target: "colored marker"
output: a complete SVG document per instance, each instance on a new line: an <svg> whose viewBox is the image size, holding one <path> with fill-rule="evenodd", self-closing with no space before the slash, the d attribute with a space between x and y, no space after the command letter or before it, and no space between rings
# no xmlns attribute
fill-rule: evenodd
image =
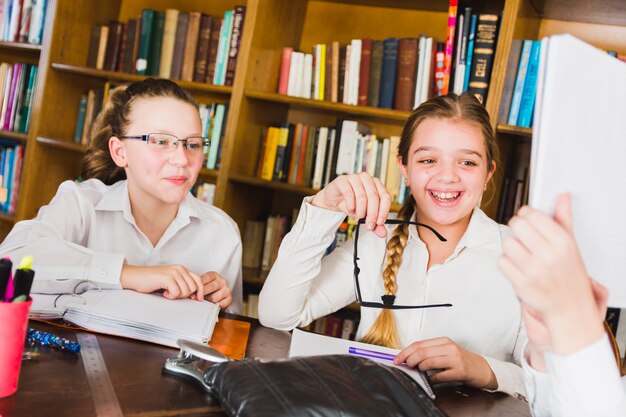
<svg viewBox="0 0 626 417"><path fill-rule="evenodd" d="M26 301L28 300L34 277L34 272L31 268L33 259L32 256L24 256L20 262L18 269L16 271L14 278L14 290L12 300L14 302Z"/></svg>
<svg viewBox="0 0 626 417"><path fill-rule="evenodd" d="M9 294L9 288L11 291L12 296L12 284L11 276L12 262L8 258L0 259L0 301L10 301Z"/></svg>
<svg viewBox="0 0 626 417"><path fill-rule="evenodd" d="M349 347L348 353L360 356L377 359L387 360L392 361L395 359L396 355L365 349L353 347Z"/></svg>

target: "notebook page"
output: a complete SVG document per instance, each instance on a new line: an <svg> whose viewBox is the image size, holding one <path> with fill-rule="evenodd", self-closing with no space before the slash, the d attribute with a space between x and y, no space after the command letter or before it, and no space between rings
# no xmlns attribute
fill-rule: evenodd
<svg viewBox="0 0 626 417"><path fill-rule="evenodd" d="M338 338L303 331L296 328L292 333L291 343L288 357L342 354L349 354L347 350L351 347L373 350L379 352L393 354L397 354L401 350L379 346ZM384 365L397 368L403 371L419 384L426 393L434 400L435 396L429 383L425 376L421 371L405 366L398 366L387 360L372 358L369 359Z"/></svg>
<svg viewBox="0 0 626 417"><path fill-rule="evenodd" d="M552 215L558 194L571 192L575 235L589 274L609 289L609 306L626 308L626 173L624 161L626 156L626 64L568 34L550 37L546 55L541 95L537 97L540 114L533 129L533 148L531 165L534 170L530 187L530 205Z"/></svg>
<svg viewBox="0 0 626 417"><path fill-rule="evenodd" d="M216 304L205 301L200 302L195 300L185 299L169 300L159 294L144 294L129 290L107 290L99 291L91 290L80 295L85 299L86 304L73 302L67 305L65 317L68 321L91 330L133 338L176 347L178 337L201 342L210 338L218 318L219 308Z"/></svg>

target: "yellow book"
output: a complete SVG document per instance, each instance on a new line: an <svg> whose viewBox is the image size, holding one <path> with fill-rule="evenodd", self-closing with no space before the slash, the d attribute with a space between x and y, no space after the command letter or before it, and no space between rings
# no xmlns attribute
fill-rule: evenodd
<svg viewBox="0 0 626 417"><path fill-rule="evenodd" d="M270 181L272 180L278 144L280 136L280 129L277 127L269 127L268 131L267 140L266 150L264 155L261 176L262 179Z"/></svg>

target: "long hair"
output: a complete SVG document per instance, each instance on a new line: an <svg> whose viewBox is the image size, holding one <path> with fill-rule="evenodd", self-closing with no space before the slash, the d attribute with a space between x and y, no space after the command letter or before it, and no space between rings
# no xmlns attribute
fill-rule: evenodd
<svg viewBox="0 0 626 417"><path fill-rule="evenodd" d="M120 86L112 90L109 94L100 113L96 118L89 132L89 145L82 162L81 177L86 180L91 178L100 179L104 184L110 185L127 178L124 169L116 165L111 157L108 144L111 137L117 135L125 135L129 122L128 117L131 112L133 102L139 98L164 97L171 97L196 106L196 102L188 91L169 80L149 78L142 81Z"/></svg>
<svg viewBox="0 0 626 417"><path fill-rule="evenodd" d="M497 161L499 152L487 111L477 99L472 95L466 93L461 95L452 94L435 97L423 103L412 112L404 126L398 149L398 155L401 159L403 165L408 165L409 151L416 130L420 123L426 119L441 119L461 122L471 124L479 127L485 144L488 170L492 168L492 162ZM397 291L396 276L402 262L402 255L408 239L409 230L408 225L404 224L395 228L387 244L383 276L385 295L395 295ZM362 341L368 343L397 348L400 346L395 317L391 309L381 309L380 314ZM398 218L402 220L408 220L413 216L415 209L415 201L410 192L398 214Z"/></svg>

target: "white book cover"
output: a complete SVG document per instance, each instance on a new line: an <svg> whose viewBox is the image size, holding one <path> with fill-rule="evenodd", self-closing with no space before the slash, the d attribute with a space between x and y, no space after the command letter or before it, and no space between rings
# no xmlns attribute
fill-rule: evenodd
<svg viewBox="0 0 626 417"><path fill-rule="evenodd" d="M302 79L302 84L301 88L303 96L301 97L309 99L311 98L311 88L313 68L313 58L312 54L304 54L303 72Z"/></svg>
<svg viewBox="0 0 626 417"><path fill-rule="evenodd" d="M298 84L300 76L297 72L297 67L296 63L299 52L292 51L291 54L291 58L290 63L288 80L287 95L292 96L296 96L296 93L299 89Z"/></svg>
<svg viewBox="0 0 626 417"><path fill-rule="evenodd" d="M321 75L320 68L323 64L321 61L321 44L317 44L313 46L314 64L313 91L312 95L313 99L318 99L320 92L320 79Z"/></svg>
<svg viewBox="0 0 626 417"><path fill-rule="evenodd" d="M382 141L382 155L380 173L379 177L383 185L386 183L389 156L390 144L390 139L385 137Z"/></svg>
<svg viewBox="0 0 626 417"><path fill-rule="evenodd" d="M423 87L424 82L423 78L421 74L424 69L425 58L426 48L426 38L424 35L420 35L418 43L418 61L415 78L416 80L416 84L414 98L414 104L413 108L415 108L421 104L420 97L421 99L421 91Z"/></svg>
<svg viewBox="0 0 626 417"><path fill-rule="evenodd" d="M349 100L348 104L354 105L358 105L358 97L360 69L362 43L361 39L355 39L351 41L350 69ZM368 82L368 80L364 80L364 82Z"/></svg>
<svg viewBox="0 0 626 417"><path fill-rule="evenodd" d="M316 356L321 355L350 354L350 348L360 349L374 353L392 355L396 355L401 350L369 344L307 332L296 328L293 330L289 353L289 357ZM418 383L430 398L434 399L435 395L425 374L417 369L409 367L405 365L394 365L391 360L368 356L368 358L383 365L393 367L402 371Z"/></svg>
<svg viewBox="0 0 626 417"><path fill-rule="evenodd" d="M622 174L626 152L626 99L626 64L570 35L557 35L543 41L533 131L531 159L530 205L552 215L557 196L566 192L571 193L575 236L589 274L609 289L608 306L626 308L626 218L623 213L626 202L626 182Z"/></svg>
<svg viewBox="0 0 626 417"><path fill-rule="evenodd" d="M312 183L312 188L317 189L322 188L322 182L324 170L324 163L326 154L326 150L328 137L328 131L329 131L327 127L320 127L319 133L314 172Z"/></svg>
<svg viewBox="0 0 626 417"><path fill-rule="evenodd" d="M340 134L336 168L336 174L340 175L352 172L353 165L351 163L353 159L352 154L355 148L355 143L357 132L357 127L358 123L356 121L348 120L344 120L342 123L341 134Z"/></svg>

